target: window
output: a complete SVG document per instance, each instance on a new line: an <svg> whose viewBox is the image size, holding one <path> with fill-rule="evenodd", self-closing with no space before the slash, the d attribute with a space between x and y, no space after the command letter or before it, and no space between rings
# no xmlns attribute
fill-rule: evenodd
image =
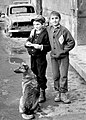
<svg viewBox="0 0 86 120"><path fill-rule="evenodd" d="M27 13L34 13L35 12L33 7L31 6L19 6L15 7L12 7L10 10L10 14L14 14Z"/></svg>

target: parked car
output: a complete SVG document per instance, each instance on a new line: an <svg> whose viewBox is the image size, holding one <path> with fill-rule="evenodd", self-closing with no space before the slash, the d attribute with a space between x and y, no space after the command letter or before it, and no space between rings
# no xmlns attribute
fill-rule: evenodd
<svg viewBox="0 0 86 120"><path fill-rule="evenodd" d="M32 28L32 23L35 16L36 18L37 13L36 15L36 10L34 6L31 4L27 2L22 1L20 2L21 1L17 2L19 1L15 2L7 7L7 11L5 15L5 31L6 35L10 36L11 37L19 37L17 38L24 37L22 38L28 37L30 32Z"/></svg>

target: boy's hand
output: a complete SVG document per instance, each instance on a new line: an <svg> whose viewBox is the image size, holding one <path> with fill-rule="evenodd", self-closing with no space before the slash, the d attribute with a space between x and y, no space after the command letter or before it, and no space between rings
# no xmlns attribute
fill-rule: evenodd
<svg viewBox="0 0 86 120"><path fill-rule="evenodd" d="M28 41L29 42L26 42L25 46L32 46L32 43Z"/></svg>
<svg viewBox="0 0 86 120"><path fill-rule="evenodd" d="M39 49L43 50L43 45L35 44L33 44L33 46L35 49Z"/></svg>
<svg viewBox="0 0 86 120"><path fill-rule="evenodd" d="M25 46L28 47L35 47L33 48L37 49L43 50L43 45L36 44L32 44L32 43L28 41L29 42L26 42Z"/></svg>

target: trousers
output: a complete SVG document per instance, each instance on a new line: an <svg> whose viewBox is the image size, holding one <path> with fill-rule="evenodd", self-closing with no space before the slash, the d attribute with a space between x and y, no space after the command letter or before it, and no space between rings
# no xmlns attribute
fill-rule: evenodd
<svg viewBox="0 0 86 120"><path fill-rule="evenodd" d="M69 60L69 55L68 55L65 57L60 59L56 58L51 58L52 70L53 75L54 85L55 90L60 92L64 93L68 91L68 74Z"/></svg>
<svg viewBox="0 0 86 120"><path fill-rule="evenodd" d="M41 56L37 57L35 56L31 56L31 69L36 76L37 76L37 80L38 84L41 89L45 90L47 87L46 83L47 83L46 73L47 63L46 56Z"/></svg>

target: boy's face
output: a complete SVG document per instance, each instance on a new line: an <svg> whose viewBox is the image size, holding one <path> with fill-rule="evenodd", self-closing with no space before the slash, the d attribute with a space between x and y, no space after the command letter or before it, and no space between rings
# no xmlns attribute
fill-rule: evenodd
<svg viewBox="0 0 86 120"><path fill-rule="evenodd" d="M60 18L59 17L55 15L51 15L50 18L50 24L54 26L58 26L59 22L60 22Z"/></svg>
<svg viewBox="0 0 86 120"><path fill-rule="evenodd" d="M36 21L34 21L33 24L35 30L41 30L41 29L43 26L40 22Z"/></svg>

